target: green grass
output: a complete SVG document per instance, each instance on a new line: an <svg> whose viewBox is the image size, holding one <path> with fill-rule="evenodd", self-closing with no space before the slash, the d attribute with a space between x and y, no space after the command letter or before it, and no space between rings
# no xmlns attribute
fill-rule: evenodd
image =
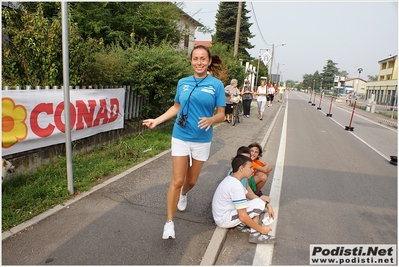
<svg viewBox="0 0 399 267"><path fill-rule="evenodd" d="M170 148L171 133L173 125L145 132L134 136L116 141L111 145L103 146L94 150L89 153L74 155L72 160L74 183L74 189L75 195L87 190L111 177L116 175ZM39 167L30 173L15 175L11 180L3 182L2 189L2 230L3 232L47 210L72 198L68 191L66 161L65 157L60 157L58 161L49 165Z"/></svg>
<svg viewBox="0 0 399 267"><path fill-rule="evenodd" d="M393 117L392 115L392 111L382 112L384 111L377 111L376 113L384 116L388 118L392 118L396 120L397 120L397 114L394 113ZM357 105L356 108L363 109L361 110L366 110L366 106ZM353 106L353 104L350 105Z"/></svg>

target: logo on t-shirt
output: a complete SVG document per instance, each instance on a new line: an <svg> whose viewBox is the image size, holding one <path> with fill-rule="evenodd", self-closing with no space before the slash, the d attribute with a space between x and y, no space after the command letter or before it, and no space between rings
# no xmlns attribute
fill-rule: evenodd
<svg viewBox="0 0 399 267"><path fill-rule="evenodd" d="M208 86L210 87L205 87L200 90L203 92L204 92L214 95L215 93L215 88L214 90L213 86Z"/></svg>

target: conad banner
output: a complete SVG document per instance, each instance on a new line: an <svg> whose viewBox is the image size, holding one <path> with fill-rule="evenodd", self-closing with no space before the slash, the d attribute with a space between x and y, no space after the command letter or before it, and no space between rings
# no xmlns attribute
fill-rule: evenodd
<svg viewBox="0 0 399 267"><path fill-rule="evenodd" d="M49 90L2 90L2 155L7 155L61 143L65 143L64 95L63 89L53 89ZM125 88L118 89L74 89L70 90L70 121L71 137L73 141L103 132L123 128L124 120L124 108Z"/></svg>

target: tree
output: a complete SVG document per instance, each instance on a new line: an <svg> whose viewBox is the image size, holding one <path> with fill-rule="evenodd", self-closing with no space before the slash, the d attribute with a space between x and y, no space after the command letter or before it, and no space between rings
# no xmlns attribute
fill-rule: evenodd
<svg viewBox="0 0 399 267"><path fill-rule="evenodd" d="M238 2L220 2L219 5L218 11L216 15L216 21L215 25L216 31L215 35L212 36L213 43L222 43L227 45L229 50L234 51L234 46L236 30L237 19L238 9ZM248 62L251 58L250 54L248 53L246 49L252 49L254 46L248 41L255 36L249 30L252 23L249 23L249 17L246 15L250 12L246 8L246 3L242 2L241 20L239 40L238 51L238 58Z"/></svg>
<svg viewBox="0 0 399 267"><path fill-rule="evenodd" d="M369 82L373 81L377 81L378 79L378 75L371 76L373 75L371 75L366 76L368 77L368 81L371 81Z"/></svg>
<svg viewBox="0 0 399 267"><path fill-rule="evenodd" d="M4 22L3 32L7 37L3 43L2 58L2 80L10 85L39 85L54 84L59 80L62 73L61 69L62 65L61 56L61 40L60 36L61 30L61 20L53 20L44 18L41 4L39 4L36 13L30 13L25 10L19 10L3 8L2 14Z"/></svg>
<svg viewBox="0 0 399 267"><path fill-rule="evenodd" d="M327 60L327 62L326 66L323 67L323 87L327 87L328 89L334 86L334 77L339 73L339 69L335 66L339 63L336 63L331 60Z"/></svg>
<svg viewBox="0 0 399 267"><path fill-rule="evenodd" d="M62 84L62 48L61 13L57 13L56 16L52 16L48 13L46 17L42 8L47 6L40 2L35 7L15 9L3 8L2 13L4 22L3 33L7 36L3 42L2 59L2 82L11 86L17 85L22 86L29 85L33 86L58 85ZM93 53L100 49L98 43L91 39L85 41L77 34L76 25L71 24L69 28L70 78L71 84L77 84L84 81L84 77L88 69L88 62L93 61ZM29 12L28 10L34 10L34 13Z"/></svg>
<svg viewBox="0 0 399 267"><path fill-rule="evenodd" d="M292 80L287 80L286 83L286 87L293 88L295 88L295 85L298 83L296 81Z"/></svg>
<svg viewBox="0 0 399 267"><path fill-rule="evenodd" d="M177 24L181 17L181 10L174 4L167 2L114 2L71 2L72 18L78 25L81 34L83 38L89 38L102 39L105 45L109 45L113 43L120 43L125 49L133 42L137 42L158 45L164 41L170 42L173 44L178 44L182 37Z"/></svg>

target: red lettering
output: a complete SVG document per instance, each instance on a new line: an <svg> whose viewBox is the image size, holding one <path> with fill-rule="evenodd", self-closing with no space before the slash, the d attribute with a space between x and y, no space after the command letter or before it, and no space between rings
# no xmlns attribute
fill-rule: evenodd
<svg viewBox="0 0 399 267"><path fill-rule="evenodd" d="M94 113L96 105L96 101L94 100L88 100L88 102L89 110L86 104L83 100L77 100L76 103L77 113L77 117L76 130L80 130L84 128L83 118L88 128L92 127L94 115Z"/></svg>
<svg viewBox="0 0 399 267"><path fill-rule="evenodd" d="M110 123L114 121L118 118L119 110L119 100L117 98L113 98L111 99L110 100L110 110L111 110L109 122Z"/></svg>
<svg viewBox="0 0 399 267"><path fill-rule="evenodd" d="M105 99L101 99L100 101L99 99L100 104L100 108L97 114L97 116L93 124L93 126L97 126L100 124L100 120L104 120L102 122L102 124L107 124L109 119L108 118L108 112L107 108L106 101Z"/></svg>
<svg viewBox="0 0 399 267"><path fill-rule="evenodd" d="M55 110L54 117L54 121L57 128L59 130L63 133L65 133L65 125L61 118L63 116L61 116L64 111L64 102L60 102L56 108ZM74 127L76 120L76 110L73 104L71 102L70 104L70 129L72 130Z"/></svg>
<svg viewBox="0 0 399 267"><path fill-rule="evenodd" d="M98 100L99 104L99 109L96 115L94 114L97 106L97 100L88 100L86 104L84 100L76 100L76 107L70 102L70 127L71 131L76 125L76 130L81 130L85 128L85 124L89 128L103 124L114 122L119 117L120 109L119 101L116 97L109 100L110 109L107 108L107 99L102 99ZM33 133L42 138L44 138L52 135L56 127L60 132L65 133L64 112L64 102L60 102L54 110L54 103L41 103L34 107L30 116L30 126ZM48 122L46 127L40 127L39 122L43 122ZM41 113L45 113L47 115L51 115L44 118L39 118Z"/></svg>
<svg viewBox="0 0 399 267"><path fill-rule="evenodd" d="M38 136L43 138L49 136L53 133L55 126L49 123L47 127L43 128L39 127L38 120L39 114L43 112L47 114L53 114L53 104L51 103L42 103L38 105L32 110L30 117L30 121L32 132Z"/></svg>

